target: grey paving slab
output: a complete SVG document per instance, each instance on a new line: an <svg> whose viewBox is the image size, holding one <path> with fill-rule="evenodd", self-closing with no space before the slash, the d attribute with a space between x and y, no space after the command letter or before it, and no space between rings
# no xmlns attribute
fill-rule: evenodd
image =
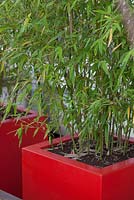
<svg viewBox="0 0 134 200"><path fill-rule="evenodd" d="M12 195L5 192L1 190L0 191L0 200L22 200Z"/></svg>

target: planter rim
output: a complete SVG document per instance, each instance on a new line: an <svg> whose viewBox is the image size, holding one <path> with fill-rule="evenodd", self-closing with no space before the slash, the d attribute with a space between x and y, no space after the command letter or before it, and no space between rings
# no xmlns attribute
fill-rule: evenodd
<svg viewBox="0 0 134 200"><path fill-rule="evenodd" d="M22 151L26 152L24 151L30 152L39 156L46 157L49 159L57 160L58 162L65 163L68 165L74 166L75 167L80 168L85 171L91 171L89 172L100 176L101 176L113 173L116 171L120 171L124 169L124 168L128 168L133 165L134 167L134 158L130 158L126 160L112 164L112 165L104 167L105 168L98 168L94 166L89 165L85 163L80 162L75 160L70 159L65 157L51 152L46 149L50 147L49 141L45 141L43 142L28 146L29 147L22 148ZM66 136L62 137L62 142L64 142L70 140L70 136ZM61 139L59 138L53 140L53 144L55 145L59 143ZM130 142L134 143L134 138L130 138Z"/></svg>

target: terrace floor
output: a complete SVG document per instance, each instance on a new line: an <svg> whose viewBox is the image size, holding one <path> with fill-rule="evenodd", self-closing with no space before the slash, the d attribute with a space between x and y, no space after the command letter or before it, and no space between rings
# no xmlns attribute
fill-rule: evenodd
<svg viewBox="0 0 134 200"><path fill-rule="evenodd" d="M5 192L1 190L0 191L0 200L22 200L12 195Z"/></svg>

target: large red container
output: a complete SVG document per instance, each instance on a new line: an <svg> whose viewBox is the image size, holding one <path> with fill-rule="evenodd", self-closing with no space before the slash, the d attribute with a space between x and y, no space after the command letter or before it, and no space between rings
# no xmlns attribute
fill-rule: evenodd
<svg viewBox="0 0 134 200"><path fill-rule="evenodd" d="M0 123L0 189L19 197L22 197L22 176L21 149L23 147L43 141L44 136L46 129L45 125L43 122L45 119L45 117L40 117L37 122L34 122L35 118L37 117L37 113L33 111L32 111L26 116L22 117L18 119L12 118L13 119L8 119ZM19 137L15 136L16 130L21 127L23 127L23 138L22 142L21 147L19 147L19 143L18 138ZM34 138L33 136L34 132L37 128L38 127L39 128L38 133ZM22 107L18 109L23 112L25 111ZM28 129L26 128L29 123L29 127Z"/></svg>
<svg viewBox="0 0 134 200"><path fill-rule="evenodd" d="M55 154L47 151L49 145L48 141L30 146L23 149L23 200L86 200L134 200L134 194L133 190L134 184L134 159L129 159L101 169L73 160ZM62 142L69 140L69 137L64 137ZM54 144L59 143L60 139L55 139Z"/></svg>

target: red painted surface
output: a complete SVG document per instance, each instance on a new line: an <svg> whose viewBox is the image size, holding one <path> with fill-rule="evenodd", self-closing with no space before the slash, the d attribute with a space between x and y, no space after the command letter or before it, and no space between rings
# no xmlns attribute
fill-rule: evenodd
<svg viewBox="0 0 134 200"><path fill-rule="evenodd" d="M21 173L22 169L21 164L22 166L21 159L21 148L39 142L43 141L44 134L46 129L45 124L40 122L43 122L45 118L41 116L37 123L32 121L38 116L35 112L31 111L28 115L20 118L19 120L15 119L9 119L4 121L0 123L0 189L19 197L22 197L22 175ZM18 139L15 135L17 129L21 126L25 129L27 124L31 124L26 133L23 130L23 134L24 132L22 143L20 148L19 146ZM34 130L38 127L40 127L38 131L38 133L34 138L33 136ZM22 108L18 110L25 111Z"/></svg>
<svg viewBox="0 0 134 200"><path fill-rule="evenodd" d="M23 163L23 200L80 200L134 200L134 194L133 190L134 182L134 159L129 159L126 161L120 162L102 169L96 168L89 165L60 156L47 151L47 147L49 146L48 141L27 147L23 149L23 158L22 156ZM59 143L59 139L55 139L54 144ZM63 141L68 140L68 137L64 137Z"/></svg>

